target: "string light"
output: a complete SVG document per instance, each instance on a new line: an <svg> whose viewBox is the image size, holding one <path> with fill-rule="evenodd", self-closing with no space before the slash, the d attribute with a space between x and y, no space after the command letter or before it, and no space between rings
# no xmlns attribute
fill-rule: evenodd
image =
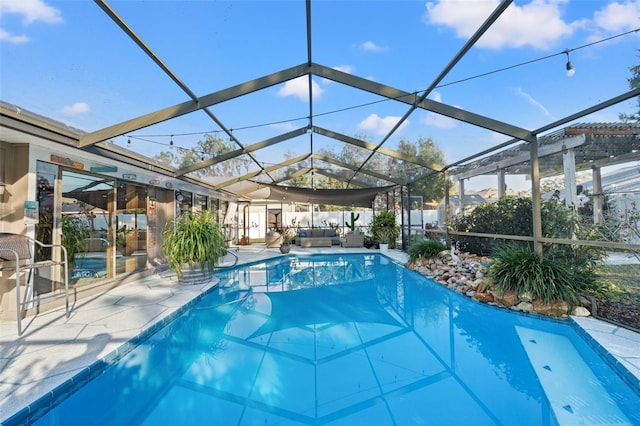
<svg viewBox="0 0 640 426"><path fill-rule="evenodd" d="M581 49L605 42L634 33L640 32L640 27L634 29L570 49L566 49L563 51L534 59L494 70L457 80L435 86L434 89L442 88L505 71L551 58L560 55L567 55L566 71L568 76L573 76L575 73L575 69L569 58L569 53L573 51ZM422 91L415 91L415 92L401 96L397 98L388 98L316 114L311 117L312 118L324 116L369 106L398 99L417 94ZM234 130L244 130L270 126L304 120L310 120L309 116L300 117L258 124L240 127ZM151 134L149 135L134 135L135 138L142 140L143 137L166 137L166 134ZM200 131L191 133L180 133L179 136L189 136L203 133ZM203 135L221 133L223 130L209 130ZM169 145L173 147L173 133ZM230 143L234 141L233 134L229 138ZM159 142L148 140L146 141L165 145ZM311 126L307 125L307 132ZM230 134L234 129L229 129Z"/></svg>
<svg viewBox="0 0 640 426"><path fill-rule="evenodd" d="M571 50L567 49L563 52L567 55L566 72L568 77L572 77L575 73L575 70L573 65L571 61L569 55L570 51Z"/></svg>

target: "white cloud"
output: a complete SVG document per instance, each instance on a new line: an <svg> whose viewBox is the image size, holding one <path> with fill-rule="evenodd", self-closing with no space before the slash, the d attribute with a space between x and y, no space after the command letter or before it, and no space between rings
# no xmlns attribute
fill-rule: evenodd
<svg viewBox="0 0 640 426"><path fill-rule="evenodd" d="M429 112L419 121L424 124L428 126L440 128L444 129L448 129L457 127L457 121L449 117L444 116L436 113Z"/></svg>
<svg viewBox="0 0 640 426"><path fill-rule="evenodd" d="M13 44L20 44L28 42L30 40L28 36L24 35L15 35L8 32L3 29L0 28L0 41L6 41Z"/></svg>
<svg viewBox="0 0 640 426"><path fill-rule="evenodd" d="M89 105L85 102L77 102L72 105L69 106L65 106L62 111L64 115L73 116L80 115L86 113L90 110Z"/></svg>
<svg viewBox="0 0 640 426"><path fill-rule="evenodd" d="M388 134L401 118L400 116L393 116L381 117L376 114L371 114L357 125L358 129L374 132L379 135L384 135ZM395 133L396 135L401 133L408 125L410 120L405 120L400 126L398 130Z"/></svg>
<svg viewBox="0 0 640 426"><path fill-rule="evenodd" d="M372 41L366 41L360 45L360 48L365 51L372 52L381 52L387 50L386 48L378 45Z"/></svg>
<svg viewBox="0 0 640 426"><path fill-rule="evenodd" d="M309 101L309 95L308 91L309 89L308 76L302 76L289 81L288 81L278 90L277 95L283 97L294 96L304 101ZM324 91L312 78L312 88L313 100L317 100L320 99Z"/></svg>
<svg viewBox="0 0 640 426"><path fill-rule="evenodd" d="M23 23L26 25L38 21L49 23L58 23L63 22L61 12L57 9L47 4L41 0L2 0L0 3L0 13L13 13L23 15Z"/></svg>
<svg viewBox="0 0 640 426"><path fill-rule="evenodd" d="M353 74L354 67L353 66L347 65L339 65L341 66L336 66L332 68L346 73Z"/></svg>
<svg viewBox="0 0 640 426"><path fill-rule="evenodd" d="M543 112L544 115L548 117L552 117L549 111L539 102L527 93L523 91L520 87L516 87L515 90L516 94L522 97L528 101L531 104Z"/></svg>
<svg viewBox="0 0 640 426"><path fill-rule="evenodd" d="M34 22L40 21L48 23L59 23L63 22L60 11L53 7L48 5L41 0L0 0L0 16L4 14L15 14L22 15L23 19L23 25L28 25ZM26 35L17 35L0 27L0 41L16 44L26 43L31 39Z"/></svg>
<svg viewBox="0 0 640 426"><path fill-rule="evenodd" d="M438 114L431 112L427 112L424 116L420 121L423 124L434 127L446 129L453 128L457 126L457 121L449 117ZM430 95L431 99L437 102L442 103L441 93L434 91Z"/></svg>
<svg viewBox="0 0 640 426"><path fill-rule="evenodd" d="M521 5L511 4L485 34L478 41L476 45L482 47L496 49L504 47L516 47L531 46L538 49L545 49L551 47L560 39L571 35L577 27L583 25L583 22L566 23L561 16L561 4L568 0L534 0L527 4ZM467 1L463 3L453 0L441 0L436 3L426 2L427 11L425 17L427 23L453 28L459 38L469 38L495 9L500 1L494 0Z"/></svg>
<svg viewBox="0 0 640 426"><path fill-rule="evenodd" d="M333 69L344 72L349 74L353 74L353 72L354 68L352 66L348 65L342 65L338 66L332 67ZM333 83L333 81L329 79L325 78L322 78L321 81L324 84L329 84Z"/></svg>
<svg viewBox="0 0 640 426"><path fill-rule="evenodd" d="M615 2L607 4L602 10L595 12L594 17L595 24L601 29L607 32L615 32L628 31L637 28L640 17L640 0L635 1Z"/></svg>
<svg viewBox="0 0 640 426"><path fill-rule="evenodd" d="M300 126L295 126L293 123L289 122L286 122L282 123L278 123L272 124L268 127L270 127L279 131L283 132L287 132L295 130L300 128Z"/></svg>

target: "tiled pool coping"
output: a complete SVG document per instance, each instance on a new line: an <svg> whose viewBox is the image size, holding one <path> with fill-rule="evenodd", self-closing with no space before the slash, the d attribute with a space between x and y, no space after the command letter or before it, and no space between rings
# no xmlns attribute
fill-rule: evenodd
<svg viewBox="0 0 640 426"><path fill-rule="evenodd" d="M140 344L180 316L205 296L218 287L214 285L151 326L109 353L101 359L90 365L66 381L13 415L0 425L5 426L15 426L33 423L68 397L101 374L108 368L134 349Z"/></svg>
<svg viewBox="0 0 640 426"><path fill-rule="evenodd" d="M571 317L570 322L572 327L597 353L603 357L606 361L636 393L640 396L640 379L633 374L625 365L601 345L596 339L577 323L575 319Z"/></svg>
<svg viewBox="0 0 640 426"><path fill-rule="evenodd" d="M30 424L38 419L90 381L101 374L110 366L128 353L145 340L174 320L212 291L217 288L217 284L209 287L193 298L121 345L54 388L1 422L1 426L9 426ZM572 319L568 322L615 370L632 389L640 395L640 378L632 372L594 336L581 325L581 320ZM246 266L263 260L274 255L264 257L260 256L256 259L246 259L238 264L238 266ZM633 340L640 348L640 334L628 331L638 338ZM404 263L403 257L395 253L394 260L400 263ZM562 321L559 320L541 317L553 321ZM640 355L633 354L629 355L640 358Z"/></svg>

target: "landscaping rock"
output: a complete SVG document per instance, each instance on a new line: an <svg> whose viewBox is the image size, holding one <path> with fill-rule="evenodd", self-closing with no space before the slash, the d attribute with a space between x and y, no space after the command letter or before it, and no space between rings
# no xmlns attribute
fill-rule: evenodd
<svg viewBox="0 0 640 426"><path fill-rule="evenodd" d="M527 301L523 301L516 305L516 309L523 312L527 312L529 313L533 312L533 304Z"/></svg>
<svg viewBox="0 0 640 426"><path fill-rule="evenodd" d="M569 312L569 308L567 303L563 301L553 301L548 304L536 299L533 302L534 311L542 315L553 316L560 316L565 315Z"/></svg>
<svg viewBox="0 0 640 426"><path fill-rule="evenodd" d="M507 291L503 293L501 292L493 292L495 301L505 306L506 307L510 307L514 306L519 303L516 293L513 291Z"/></svg>
<svg viewBox="0 0 640 426"><path fill-rule="evenodd" d="M486 292L476 292L474 296L476 300L477 300L484 303L493 303L495 299L494 298L493 294Z"/></svg>
<svg viewBox="0 0 640 426"><path fill-rule="evenodd" d="M586 308L582 306L578 306L573 309L572 315L579 317L587 317L591 315L590 311Z"/></svg>
<svg viewBox="0 0 640 426"><path fill-rule="evenodd" d="M519 300L525 302L532 302L533 300L533 299L532 295L528 292L524 292L524 293L518 295Z"/></svg>
<svg viewBox="0 0 640 426"><path fill-rule="evenodd" d="M527 292L517 294L511 290L503 293L490 291L489 267L489 259L466 253L458 253L459 263L452 263L440 258L420 259L412 264L407 264L408 267L456 292L475 299L480 302L524 312L557 317L566 317L569 310L567 302L554 302L550 304L545 304L538 300L534 300L531 294ZM571 314L578 316L591 316L590 310L583 307L576 307Z"/></svg>

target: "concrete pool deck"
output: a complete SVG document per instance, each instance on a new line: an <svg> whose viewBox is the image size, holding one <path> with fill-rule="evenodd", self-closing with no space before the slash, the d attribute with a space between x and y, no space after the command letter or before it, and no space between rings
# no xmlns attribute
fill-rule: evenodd
<svg viewBox="0 0 640 426"><path fill-rule="evenodd" d="M65 317L64 308L42 313L23 321L24 335L19 337L15 321L0 321L0 422L5 420L65 382L90 365L108 355L129 340L163 319L216 284L215 282L199 285L178 285L175 276L169 273L157 273L128 284L122 285L102 294L75 303L70 319ZM596 341L627 370L639 380L636 386L640 387L640 334L593 318L573 318L583 331ZM281 255L278 249L268 248L260 244L239 247L237 254L241 265ZM329 248L306 248L292 247L292 254L379 252L374 250L335 247ZM385 254L400 263L406 263L407 253L396 250L390 250Z"/></svg>

